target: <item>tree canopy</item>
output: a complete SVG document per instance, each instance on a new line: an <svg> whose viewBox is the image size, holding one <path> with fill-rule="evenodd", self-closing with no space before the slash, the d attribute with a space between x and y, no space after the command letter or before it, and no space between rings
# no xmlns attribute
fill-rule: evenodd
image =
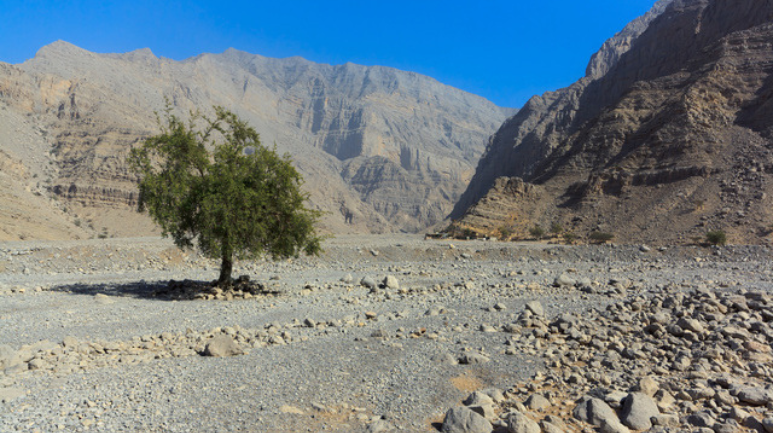
<svg viewBox="0 0 773 433"><path fill-rule="evenodd" d="M289 155L279 156L275 150L262 146L257 132L235 114L221 107L214 107L214 119L194 113L186 123L172 113L171 107L167 106L162 118L158 116L161 133L147 139L130 153L129 164L139 176L139 211L148 210L150 216L161 228L164 236L171 236L179 248L190 248L196 244L205 256L221 260L219 286L230 286L234 259L253 259L266 254L276 259L306 254L319 254L321 240L314 227L321 213L304 206L309 195L301 191L302 178L293 165Z"/></svg>

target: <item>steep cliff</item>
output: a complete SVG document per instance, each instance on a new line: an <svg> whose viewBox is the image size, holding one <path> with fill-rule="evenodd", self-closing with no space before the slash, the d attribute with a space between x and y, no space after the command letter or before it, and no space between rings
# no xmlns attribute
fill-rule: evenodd
<svg viewBox="0 0 773 433"><path fill-rule="evenodd" d="M771 231L770 175L773 171L770 100L773 77L773 2L750 0L676 0L652 21L602 77L586 77L567 89L532 99L520 113L507 121L492 139L470 185L455 210L455 228L494 234L501 229L518 237L527 237L529 226L557 224L582 236L594 230L612 232L619 241L689 242L712 229L726 230L734 242L764 242ZM539 187L542 194L537 198L508 194L495 179L512 176ZM531 199L548 205L534 206Z"/></svg>
<svg viewBox="0 0 773 433"><path fill-rule="evenodd" d="M501 108L484 99L440 83L428 77L384 67L347 64L335 66L318 64L299 58L273 59L230 49L221 54L204 54L180 62L157 57L148 49L122 54L95 54L61 41L42 48L33 59L19 65L0 64L0 119L18 117L28 129L40 132L33 152L24 151L27 140L11 129L0 144L2 149L25 166L37 165L43 194L56 200L71 222L80 219L115 236L148 233L153 227L147 219L132 213L136 199L135 180L123 161L130 148L157 131L154 111L162 108L167 97L182 116L198 108L208 115L213 105L224 105L250 122L260 133L264 143L291 154L304 177L314 207L327 211L323 224L332 232L417 231L436 223L448 214L469 180L488 137L513 110Z"/></svg>

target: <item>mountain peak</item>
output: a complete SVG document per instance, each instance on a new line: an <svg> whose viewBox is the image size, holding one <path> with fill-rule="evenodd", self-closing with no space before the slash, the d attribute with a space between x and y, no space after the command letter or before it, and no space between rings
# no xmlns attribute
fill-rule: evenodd
<svg viewBox="0 0 773 433"><path fill-rule="evenodd" d="M76 55L91 54L86 50L66 41L58 40L44 46L38 50L35 56L36 59L54 56L56 57L64 55L69 56Z"/></svg>
<svg viewBox="0 0 773 433"><path fill-rule="evenodd" d="M128 52L127 55L130 55L134 57L151 58L157 58L157 56L153 53L151 49L146 47L147 48L143 48Z"/></svg>

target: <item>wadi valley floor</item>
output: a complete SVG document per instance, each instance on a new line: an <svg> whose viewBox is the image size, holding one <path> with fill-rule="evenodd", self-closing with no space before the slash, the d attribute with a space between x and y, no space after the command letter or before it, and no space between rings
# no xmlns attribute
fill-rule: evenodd
<svg viewBox="0 0 773 433"><path fill-rule="evenodd" d="M763 246L680 246L606 245L584 246L487 241L425 240L415 235L341 236L328 240L320 258L238 262L234 275L249 275L254 291L170 291L216 278L218 263L177 249L167 240L152 238L0 243L0 431L211 432L509 431L578 432L596 427L605 432L635 430L669 431L711 429L718 433L773 428L773 390L770 373L773 312L771 250ZM455 430L454 417L465 417L469 430ZM612 410L598 412L597 399Z"/></svg>

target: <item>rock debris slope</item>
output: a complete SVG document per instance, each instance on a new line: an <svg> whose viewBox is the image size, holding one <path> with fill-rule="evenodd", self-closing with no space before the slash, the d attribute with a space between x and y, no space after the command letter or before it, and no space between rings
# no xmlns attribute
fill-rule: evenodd
<svg viewBox="0 0 773 433"><path fill-rule="evenodd" d="M62 226L54 237L82 236L106 231L110 235L134 235L152 231L150 221L131 212L136 199L135 180L123 162L129 148L157 131L153 111L162 109L168 97L180 115L199 108L207 115L212 105L221 105L235 111L258 129L265 144L276 143L279 152L290 152L307 182L313 205L328 212L324 224L332 232L417 231L444 219L465 186L489 136L512 110L500 108L482 98L442 84L426 76L379 66L317 64L300 58L272 59L231 49L221 54L203 54L180 62L158 57L147 49L121 54L95 54L61 41L42 48L33 59L19 65L0 64L0 121L5 125L0 143L0 156L29 171L29 180L3 168L2 175L39 193L39 201ZM37 234L40 228L34 222L2 236L12 239ZM2 218L21 220L29 217L21 208L11 217L1 210Z"/></svg>
<svg viewBox="0 0 773 433"><path fill-rule="evenodd" d="M773 25L773 3L767 1L685 0L672 2L633 39L628 50L620 56L596 55L588 69L588 75L568 88L533 98L517 115L508 120L492 138L473 179L453 213L457 228L495 234L502 227L517 237L527 236L529 226L557 223L581 236L595 230L613 233L621 241L688 242L715 228L727 231L731 242L764 242L770 232L770 174L773 169L770 108ZM614 64L599 67L602 58L614 59Z"/></svg>

